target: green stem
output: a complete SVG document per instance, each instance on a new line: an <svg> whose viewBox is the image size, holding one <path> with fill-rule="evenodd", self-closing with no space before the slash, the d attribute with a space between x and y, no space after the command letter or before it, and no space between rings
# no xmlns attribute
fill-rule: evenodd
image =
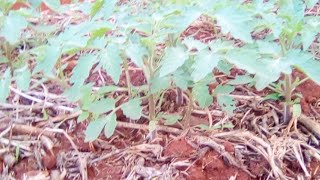
<svg viewBox="0 0 320 180"><path fill-rule="evenodd" d="M282 92L279 90L270 85L269 84L268 88L271 89L271 90L276 92L277 93L281 94Z"/></svg>
<svg viewBox="0 0 320 180"><path fill-rule="evenodd" d="M151 58L148 59L147 65L149 72L148 76L145 77L147 77L148 87L149 94L148 98L149 108L149 113L150 121L154 121L156 117L156 109L154 97L154 94L151 93L151 82L149 82L153 79L154 75L153 67L152 63L153 59L153 55L152 54Z"/></svg>

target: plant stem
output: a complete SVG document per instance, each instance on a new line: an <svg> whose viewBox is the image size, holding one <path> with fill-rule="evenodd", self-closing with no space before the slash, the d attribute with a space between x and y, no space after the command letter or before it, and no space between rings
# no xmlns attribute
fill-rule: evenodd
<svg viewBox="0 0 320 180"><path fill-rule="evenodd" d="M149 82L153 79L154 75L152 63L153 59L153 56L151 56L151 58L149 60L147 65L149 70L149 78L147 79L148 83L148 88L149 94L148 98L149 106L149 113L150 121L154 121L156 116L156 110L154 98L154 94L152 94L151 89L151 82Z"/></svg>
<svg viewBox="0 0 320 180"><path fill-rule="evenodd" d="M154 96L153 94L150 94L148 98L149 104L149 116L151 121L155 120L156 115L155 111L155 107Z"/></svg>
<svg viewBox="0 0 320 180"><path fill-rule="evenodd" d="M11 53L12 51L11 46L7 41L4 45L5 51L5 55L8 61L9 68L10 67L13 71L13 61Z"/></svg>
<svg viewBox="0 0 320 180"><path fill-rule="evenodd" d="M187 92L189 97L189 101L186 113L185 114L184 119L186 122L186 127L190 127L191 116L193 105L193 101L192 90L188 91Z"/></svg>
<svg viewBox="0 0 320 180"><path fill-rule="evenodd" d="M179 106L183 104L183 92L182 91L178 86L176 90L177 95L176 102L178 106L179 104Z"/></svg>
<svg viewBox="0 0 320 180"><path fill-rule="evenodd" d="M125 71L126 79L128 90L128 95L130 99L132 96L132 92L131 81L129 73L129 69L128 62L127 58L124 58L124 67Z"/></svg>
<svg viewBox="0 0 320 180"><path fill-rule="evenodd" d="M307 77L305 78L300 81L299 82L296 86L298 86L310 79L311 78Z"/></svg>
<svg viewBox="0 0 320 180"><path fill-rule="evenodd" d="M271 90L276 92L277 93L281 94L283 92L279 90L270 85L269 84L268 88L271 89Z"/></svg>
<svg viewBox="0 0 320 180"><path fill-rule="evenodd" d="M285 85L284 90L285 98L284 115L284 121L285 123L289 122L289 121L291 117L290 106L292 94L292 86L291 88L292 83L292 79L290 74L286 74L285 77Z"/></svg>
<svg viewBox="0 0 320 180"><path fill-rule="evenodd" d="M156 121L156 110L154 98L154 94L151 93L151 84L149 81L148 86L149 93L150 93L148 97L149 109L149 118L150 122L149 123L152 121ZM149 132L151 136L151 140L155 138L157 133L156 134L156 130L151 131L153 132ZM152 75L149 77L153 77L153 73L149 74ZM157 122L154 123L157 124Z"/></svg>

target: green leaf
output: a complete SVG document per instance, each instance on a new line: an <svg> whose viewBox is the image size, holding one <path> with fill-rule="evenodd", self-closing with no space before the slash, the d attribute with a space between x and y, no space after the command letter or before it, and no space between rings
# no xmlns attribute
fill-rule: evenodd
<svg viewBox="0 0 320 180"><path fill-rule="evenodd" d="M262 99L264 100L279 100L281 98L281 94L277 93L273 93L269 94Z"/></svg>
<svg viewBox="0 0 320 180"><path fill-rule="evenodd" d="M166 26L171 26L173 31L173 33L180 34L189 27L191 23L198 19L200 17L201 13L202 12L198 11L196 6L192 7L179 13L179 15L168 18L167 21L163 22L162 23Z"/></svg>
<svg viewBox="0 0 320 180"><path fill-rule="evenodd" d="M191 75L193 79L194 82L196 82L204 78L209 74L212 73L213 69L217 66L220 59L219 55L215 54L215 53L210 51L206 49L207 50L200 51L195 58L195 62L192 66L192 67L194 70Z"/></svg>
<svg viewBox="0 0 320 180"><path fill-rule="evenodd" d="M198 40L195 39L191 37L186 37L182 42L183 44L187 46L189 52L190 51L194 49L198 50L199 51L203 50L203 49L207 48L207 45Z"/></svg>
<svg viewBox="0 0 320 180"><path fill-rule="evenodd" d="M259 51L261 54L276 55L280 54L281 50L281 48L277 43L265 41L257 41L257 46L258 44Z"/></svg>
<svg viewBox="0 0 320 180"><path fill-rule="evenodd" d="M84 111L78 116L77 121L78 123L82 122L87 119L88 119L89 115L90 115L89 112L85 111Z"/></svg>
<svg viewBox="0 0 320 180"><path fill-rule="evenodd" d="M240 76L236 76L235 79L229 81L228 84L231 85L239 85L246 84L250 83L254 81L252 77L248 75L238 75Z"/></svg>
<svg viewBox="0 0 320 180"><path fill-rule="evenodd" d="M166 77L155 77L155 78L150 80L151 86L151 92L149 93L153 94L161 91L167 89L170 85L170 79L167 75Z"/></svg>
<svg viewBox="0 0 320 180"><path fill-rule="evenodd" d="M106 124L104 128L104 135L108 138L109 138L113 135L117 125L116 114L114 113L111 114L106 117Z"/></svg>
<svg viewBox="0 0 320 180"><path fill-rule="evenodd" d="M91 9L90 16L93 17L95 16L97 12L101 9L103 5L105 0L99 0L95 1Z"/></svg>
<svg viewBox="0 0 320 180"><path fill-rule="evenodd" d="M19 89L23 91L27 91L29 87L31 80L31 73L28 67L29 66L25 66L25 67L15 70L15 72L16 82Z"/></svg>
<svg viewBox="0 0 320 180"><path fill-rule="evenodd" d="M226 55L227 61L234 64L239 68L246 70L247 72L251 74L255 74L255 78L254 79L256 82L255 86L257 90L261 90L268 86L270 83L276 81L280 76L280 72L282 72L278 69L280 65L276 63L283 63L279 60L267 59L268 58L262 59L258 59L259 57L256 51L244 48L240 48L242 49L238 49L230 50Z"/></svg>
<svg viewBox="0 0 320 180"><path fill-rule="evenodd" d="M82 86L86 79L89 75L92 67L96 61L96 56L95 56L91 54L87 54L80 57L76 66L72 71L72 75L70 79L70 82L74 84L72 85L78 87Z"/></svg>
<svg viewBox="0 0 320 180"><path fill-rule="evenodd" d="M27 28L28 24L28 23L24 17L13 11L10 11L9 15L7 16L6 17L2 27L0 31L0 36L2 36L12 45L13 45L20 41L19 40L23 29Z"/></svg>
<svg viewBox="0 0 320 180"><path fill-rule="evenodd" d="M142 114L142 108L140 104L141 104L141 103L140 99L136 98L135 99L131 99L127 102L122 105L121 108L122 109L125 116L131 119L136 120L140 119L140 118Z"/></svg>
<svg viewBox="0 0 320 180"><path fill-rule="evenodd" d="M234 110L236 109L235 102L233 98L229 96L230 93L234 91L235 88L233 86L225 85L218 85L215 90L213 95L217 97L217 101L223 111L227 112L227 114L231 116L232 115Z"/></svg>
<svg viewBox="0 0 320 180"><path fill-rule="evenodd" d="M237 66L237 67L245 70L252 74L258 73L257 72L257 67L259 71L260 70L264 69L266 67L259 61L257 61L258 57L258 55L256 51L242 48L243 49L236 49L229 51L226 55L227 61Z"/></svg>
<svg viewBox="0 0 320 180"><path fill-rule="evenodd" d="M320 62L312 59L296 64L296 67L306 74L309 78L315 82L320 85Z"/></svg>
<svg viewBox="0 0 320 180"><path fill-rule="evenodd" d="M190 80L190 75L183 71L184 70L177 69L179 70L175 71L172 78L177 87L181 88L183 90L187 90L187 89L189 85L189 83L191 79Z"/></svg>
<svg viewBox="0 0 320 180"><path fill-rule="evenodd" d="M196 83L192 90L192 92L193 96L197 102L198 102L200 107L203 108L207 107L212 103L213 99L214 98L210 95L209 90L207 85L200 83Z"/></svg>
<svg viewBox="0 0 320 180"><path fill-rule="evenodd" d="M163 77L174 72L175 71L184 64L184 62L188 59L188 55L184 48L180 46L176 47L170 47L167 49L166 49L164 58L161 61L160 73L160 77Z"/></svg>
<svg viewBox="0 0 320 180"><path fill-rule="evenodd" d="M125 51L127 55L131 60L133 63L139 67L143 67L143 58L146 54L147 56L147 49L142 46L139 44L130 44Z"/></svg>
<svg viewBox="0 0 320 180"><path fill-rule="evenodd" d="M3 1L4 0L0 1L0 9L1 11L0 12L11 8L17 0L7 0Z"/></svg>
<svg viewBox="0 0 320 180"><path fill-rule="evenodd" d="M105 119L99 118L101 119L94 120L89 122L89 124L85 132L85 140L83 141L87 142L91 142L97 139L105 126L105 125L107 122L107 120Z"/></svg>
<svg viewBox="0 0 320 180"><path fill-rule="evenodd" d="M28 0L34 9L38 8L41 4L42 2L42 0Z"/></svg>
<svg viewBox="0 0 320 180"><path fill-rule="evenodd" d="M163 114L162 116L161 114L161 119L162 117L165 121L164 125L173 125L177 123L178 121L182 119L182 116L178 115L168 114Z"/></svg>
<svg viewBox="0 0 320 180"><path fill-rule="evenodd" d="M316 36L319 33L317 32L319 31L315 30L309 28L305 28L302 32L301 35L303 46L303 50L308 50L310 46L313 42L315 40ZM319 27L320 29L320 26Z"/></svg>
<svg viewBox="0 0 320 180"><path fill-rule="evenodd" d="M249 14L234 7L230 6L228 7L223 9L219 11L218 12L215 16L216 16L218 25L221 26L221 29L224 34L226 34L230 32L232 36L236 38L244 41L250 43L252 42L251 33L252 29L250 26L252 18Z"/></svg>
<svg viewBox="0 0 320 180"><path fill-rule="evenodd" d="M80 99L81 107L83 110L88 110L89 108L96 99L95 94L93 94L92 89L92 83L88 84L84 86L81 86L78 91L80 95L79 94ZM97 115L95 114L94 114L92 115Z"/></svg>
<svg viewBox="0 0 320 180"><path fill-rule="evenodd" d="M302 0L283 0L279 2L278 5L277 15L281 17L288 18L286 19L290 22L295 22L293 23L300 21L304 16L304 14L306 6ZM289 24L290 26L294 24Z"/></svg>
<svg viewBox="0 0 320 180"><path fill-rule="evenodd" d="M83 96L88 96L90 97L92 90L92 83L81 86L75 86L75 85L68 89L63 93L64 96L68 98L69 101L74 102L75 102L81 99L82 98L83 100ZM86 103L81 102L84 104Z"/></svg>
<svg viewBox="0 0 320 180"><path fill-rule="evenodd" d="M306 4L308 8L312 8L317 4L318 0L305 0Z"/></svg>
<svg viewBox="0 0 320 180"><path fill-rule="evenodd" d="M63 32L59 33L59 35L58 36L54 36L48 40L51 44L55 44L63 47L63 52L67 52L78 48L83 48L87 46L87 44L91 37L90 38L89 34L93 33L91 32L104 26L99 23L90 21L84 21L84 22L77 24L73 25L69 25L65 28Z"/></svg>
<svg viewBox="0 0 320 180"><path fill-rule="evenodd" d="M91 40L96 39L96 38L105 36L106 32L110 31L111 29L111 27L104 26L106 27L101 27L92 31L91 34Z"/></svg>
<svg viewBox="0 0 320 180"><path fill-rule="evenodd" d="M5 71L5 72L3 76L0 80L0 102L3 103L4 103L9 95L10 91L10 88L9 87L11 83L11 72L9 68Z"/></svg>
<svg viewBox="0 0 320 180"><path fill-rule="evenodd" d="M230 70L232 69L233 65L224 60L220 60L217 66L217 69L222 72L228 75L230 75Z"/></svg>
<svg viewBox="0 0 320 180"><path fill-rule="evenodd" d="M107 112L114 109L115 107L115 100L110 98L105 98L107 99L101 99L96 101L89 105L88 110L88 111L92 112L92 113L97 115L101 114L105 112Z"/></svg>
<svg viewBox="0 0 320 180"><path fill-rule="evenodd" d="M104 18L108 19L114 12L114 10L115 6L118 1L114 0L104 0L103 3L102 7L99 8L99 9L94 16L94 19Z"/></svg>
<svg viewBox="0 0 320 180"><path fill-rule="evenodd" d="M43 71L46 75L51 76L53 72L51 71L53 70L56 63L59 58L60 58L61 54L61 47L56 45L49 45L48 47L47 45L45 52L46 52L44 58L40 60L35 68L33 73L37 73L38 72Z"/></svg>
<svg viewBox="0 0 320 180"><path fill-rule="evenodd" d="M118 84L122 70L121 67L122 60L120 56L120 52L118 46L115 44L108 44L107 48L102 52L100 58L100 62L99 62L106 71L110 76L115 83Z"/></svg>
<svg viewBox="0 0 320 180"><path fill-rule="evenodd" d="M97 94L99 94L103 95L107 93L116 91L118 88L117 86L103 86L102 88L101 86L97 92Z"/></svg>

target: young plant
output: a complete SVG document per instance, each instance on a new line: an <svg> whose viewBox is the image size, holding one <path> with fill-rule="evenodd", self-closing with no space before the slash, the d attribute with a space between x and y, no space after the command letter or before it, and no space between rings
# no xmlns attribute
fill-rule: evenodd
<svg viewBox="0 0 320 180"><path fill-rule="evenodd" d="M141 67L147 80L148 92L150 130L153 131L157 123L157 119L161 118L156 104L162 91L170 88L171 74L178 74L174 72L180 68L189 57L186 50L179 41L179 38L182 32L196 19L200 16L200 12L185 8L185 9L180 6L167 6L171 8L161 8L161 5L169 5L164 3L159 3L154 6L158 8L153 9L153 6L149 3L150 8L133 14L128 14L127 19L120 24L129 32L128 36L133 38L128 39L128 46L126 49L126 54L136 66ZM182 92L178 86L178 93L182 98ZM164 46L165 46L163 51L160 46ZM133 31L135 36L130 35Z"/></svg>
<svg viewBox="0 0 320 180"><path fill-rule="evenodd" d="M1 91L0 96L0 101L3 102L5 101L9 94L9 87L12 80L16 81L17 85L20 90L27 90L29 87L30 79L31 75L26 59L30 58L30 54L27 45L27 38L24 37L29 35L23 31L30 25L26 19L26 16L31 14L16 11L10 9L14 5L15 1L2 1L0 4L0 36L1 40L0 49L0 64L7 64L7 69L4 74L0 82Z"/></svg>
<svg viewBox="0 0 320 180"><path fill-rule="evenodd" d="M258 0L248 3L227 1L223 3L213 3L208 8L208 13L217 23L221 28L222 33L232 35L233 37L242 41L242 45L238 46L229 47L222 53L215 53L219 56L218 60L223 59L241 69L246 70L249 74L254 74L253 81L257 90L262 90L279 79L281 75L284 75L284 82L281 91L285 98L284 113L284 121L289 121L291 114L288 110L292 103L292 93L298 84L292 81L292 70L296 68L306 74L307 77L320 84L320 64L308 50L309 46L315 39L319 31L320 24L319 17L313 16L305 16L306 7L311 8L315 3L308 2L307 4L303 1L298 0L294 1L268 1L266 2ZM261 37L253 39L251 35L268 30L269 32Z"/></svg>

